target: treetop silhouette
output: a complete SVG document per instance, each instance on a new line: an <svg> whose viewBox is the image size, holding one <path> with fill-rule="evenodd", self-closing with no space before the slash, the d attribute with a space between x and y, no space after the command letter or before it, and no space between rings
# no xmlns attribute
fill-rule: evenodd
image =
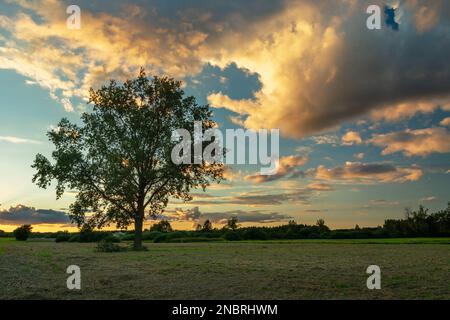
<svg viewBox="0 0 450 320"><path fill-rule="evenodd" d="M199 106L193 96L185 97L179 81L166 77L158 77L148 78L142 68L138 77L120 84L114 80L97 90L91 89L89 103L93 103L93 111L81 114L82 125L73 124L64 118L60 121L56 130L46 133L56 149L52 153L52 161L38 153L32 166L36 171L32 181L42 188L48 188L52 181L56 180L56 194L59 199L67 189L77 191L75 202L70 205L69 217L80 227L87 229L101 228L113 223L121 229L134 223L135 231L134 249L142 249L142 232L144 219L149 216L155 217L161 214L168 204L170 198L191 200L190 189L200 187L205 188L212 182L219 182L223 177L223 167L222 163L174 164L171 160L171 151L177 142L172 139L173 130L183 128L193 133L193 121L201 121L203 130L215 127L209 105Z"/></svg>

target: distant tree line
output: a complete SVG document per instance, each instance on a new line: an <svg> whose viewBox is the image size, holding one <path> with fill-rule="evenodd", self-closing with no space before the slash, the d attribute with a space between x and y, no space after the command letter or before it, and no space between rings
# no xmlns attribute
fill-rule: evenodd
<svg viewBox="0 0 450 320"><path fill-rule="evenodd" d="M330 230L323 219L319 219L315 225L300 224L292 220L285 225L266 227L240 227L237 217L233 217L228 220L226 225L221 228L215 228L210 220L196 226L195 231L175 231L167 219L154 224L148 229L143 232L142 239L146 241L161 242L197 242L220 241L259 240L304 239L361 239L384 238L421 237L450 237L450 203L446 209L432 213L421 205L417 211L406 209L405 219L389 219L385 221L383 226L365 228L361 228L357 225L352 229L344 229ZM25 229L28 236L38 238L55 238L57 242L97 242L102 241L111 242L130 241L134 240L134 233L130 231L117 232L107 231L97 231L83 230L77 233L62 232L52 233L31 233L30 226L23 226L16 229L14 233L0 232L0 237L11 237L13 234L20 237Z"/></svg>

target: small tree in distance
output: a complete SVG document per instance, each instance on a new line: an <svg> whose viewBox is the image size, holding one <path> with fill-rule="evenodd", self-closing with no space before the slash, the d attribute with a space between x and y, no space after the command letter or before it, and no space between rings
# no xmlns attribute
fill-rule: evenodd
<svg viewBox="0 0 450 320"><path fill-rule="evenodd" d="M213 230L213 226L210 220L206 220L203 225L202 230L203 231L208 232Z"/></svg>
<svg viewBox="0 0 450 320"><path fill-rule="evenodd" d="M70 206L69 217L80 227L89 230L106 226L113 223L119 228L125 228L133 223L135 231L134 249L138 250L142 248L142 231L144 219L148 216L159 216L168 204L170 197L187 201L191 200L190 189L200 187L205 188L213 181L219 182L223 177L223 165L219 163L208 163L202 160L200 164L194 164L193 158L190 164L174 164L171 158L172 149L179 142L171 140L173 132L178 129L185 129L194 137L194 121L201 122L203 131L213 128L217 125L211 118L212 114L208 106L198 106L194 97L185 97L180 82L167 77L154 77L149 80L142 68L139 76L122 84L113 81L97 90L90 89L90 101L93 105L92 112L83 113L81 126L62 119L55 130L48 132L48 136L55 148L52 154L53 163L41 154L37 155L32 166L37 171L32 180L40 187L47 188L56 179L56 198L61 197L67 188L77 192L76 199Z"/></svg>
<svg viewBox="0 0 450 320"><path fill-rule="evenodd" d="M154 224L150 227L150 231L167 232L172 232L173 230L168 220L163 220L159 222Z"/></svg>
<svg viewBox="0 0 450 320"><path fill-rule="evenodd" d="M234 216L232 217L231 218L227 220L227 223L226 228L227 228L233 231L237 230L239 226L238 224L238 220L236 216L235 218Z"/></svg>
<svg viewBox="0 0 450 320"><path fill-rule="evenodd" d="M17 241L26 241L29 237L31 233L32 229L32 226L30 225L22 225L14 230L13 233Z"/></svg>

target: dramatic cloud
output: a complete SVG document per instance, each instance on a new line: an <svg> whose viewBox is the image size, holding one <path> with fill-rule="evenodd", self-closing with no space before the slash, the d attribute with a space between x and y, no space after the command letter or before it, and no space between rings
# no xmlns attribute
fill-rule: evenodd
<svg viewBox="0 0 450 320"><path fill-rule="evenodd" d="M362 143L362 139L359 133L354 131L348 131L342 138L341 140L343 145L351 146L352 145L357 144L361 144Z"/></svg>
<svg viewBox="0 0 450 320"><path fill-rule="evenodd" d="M257 74L261 82L261 89L255 92L254 99L236 100L221 92L212 93L208 99L215 107L224 107L238 114L232 118L249 128L283 128L281 134L292 137L301 137L336 128L346 121L373 112L397 109L397 118L423 110L434 110L439 107L449 108L450 66L447 61L450 50L449 33L450 2L410 0L400 1L395 11L395 20L400 26L398 32L388 28L372 31L365 28L367 2L348 0L331 3L327 0L301 0L258 1L257 5L250 1L210 1L206 4L193 1L179 1L169 4L164 1L140 2L98 6L81 0L82 26L80 30L69 30L66 26L67 15L63 1L48 0L22 1L7 1L22 9L14 15L0 15L0 30L4 35L0 40L0 68L11 69L29 78L29 82L46 88L54 99L60 102L67 111L74 110L72 98L85 98L89 87L95 87L111 78L122 79L135 73L138 67L144 66L152 73L165 73L178 77L197 75L207 63L223 68L231 63ZM375 0L370 3L384 7L385 1Z"/></svg>
<svg viewBox="0 0 450 320"><path fill-rule="evenodd" d="M382 120L392 122L414 117L417 113L425 114L429 114L440 108L445 111L450 111L450 99L435 99L419 100L411 101L400 103L396 105L382 109L375 110L371 112L371 117L376 121L380 121Z"/></svg>
<svg viewBox="0 0 450 320"><path fill-rule="evenodd" d="M450 51L448 16L442 16L441 27L431 27L418 38L416 10L423 10L421 5L402 5L398 8L400 28L395 32L387 28L373 33L364 27L366 2L348 1L331 4L327 1L292 1L288 10L252 28L253 36L244 40L242 35L230 35L224 43L222 62L232 61L261 75L262 89L255 94L255 99L234 101L222 93L211 94L209 100L214 106L223 107L245 116L245 125L250 128L267 127L283 128L283 134L293 137L301 137L338 126L347 120L375 110L397 109L399 105L409 104L408 113L416 113L416 100L429 104L432 110L448 105L450 93L450 68L446 57ZM450 4L443 1L441 10L449 10ZM383 5L383 1L374 1L373 4ZM431 45L436 49L430 51Z"/></svg>
<svg viewBox="0 0 450 320"><path fill-rule="evenodd" d="M385 183L396 182L403 183L409 181L416 181L420 179L423 174L422 169L415 167L397 167L393 165L385 163L376 163L368 164L357 162L346 162L343 167L327 168L324 166L319 166L315 171L315 178L320 180L333 181L342 181L352 183Z"/></svg>
<svg viewBox="0 0 450 320"><path fill-rule="evenodd" d="M409 157L414 156L426 156L433 153L446 153L450 152L450 133L447 129L439 127L431 128L415 130L406 130L406 131L375 135L373 137L369 142L377 146L384 148L381 154L386 155L398 152L401 152Z"/></svg>
<svg viewBox="0 0 450 320"><path fill-rule="evenodd" d="M306 164L308 160L308 156L287 156L281 158L276 165L276 174L272 175L263 175L259 174L246 176L244 179L252 181L256 183L261 183L268 182L285 178L294 178L300 176L303 172L297 168Z"/></svg>
<svg viewBox="0 0 450 320"><path fill-rule="evenodd" d="M14 225L31 224L66 224L70 223L70 219L65 212L50 210L36 209L32 207L28 207L23 205L19 205L6 210L0 210L0 224Z"/></svg>

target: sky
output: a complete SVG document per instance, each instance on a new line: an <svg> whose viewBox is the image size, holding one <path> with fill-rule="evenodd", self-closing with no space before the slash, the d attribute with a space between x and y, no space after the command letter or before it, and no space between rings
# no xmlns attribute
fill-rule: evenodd
<svg viewBox="0 0 450 320"><path fill-rule="evenodd" d="M136 76L140 67L145 67L148 74L167 75L183 81L185 94L195 96L199 103L211 105L219 128L280 129L280 158L275 176L261 176L256 165L232 165L226 171L227 181L210 187L207 192L195 190L193 202L185 203L175 200L169 204L165 216L176 228L188 228L209 218L217 227L231 216L237 216L242 225L272 225L294 220L300 223L313 223L322 217L331 228L382 225L386 218L403 218L405 206L415 208L422 204L434 210L445 208L450 197L450 63L450 2L443 0L426 1L416 0L391 1L327 0L194 1L190 0L114 1L0 0L0 229L8 231L24 223L32 223L37 231L76 230L65 213L76 195L69 191L57 201L54 188L40 189L31 182L33 171L31 165L37 152L50 156L53 148L45 136L63 116L78 124L81 112L90 112L87 97L89 88L97 88L111 79L122 80ZM381 29L369 30L366 25L368 5L379 5L382 16ZM81 29L69 29L67 7L74 4L81 8Z"/></svg>

